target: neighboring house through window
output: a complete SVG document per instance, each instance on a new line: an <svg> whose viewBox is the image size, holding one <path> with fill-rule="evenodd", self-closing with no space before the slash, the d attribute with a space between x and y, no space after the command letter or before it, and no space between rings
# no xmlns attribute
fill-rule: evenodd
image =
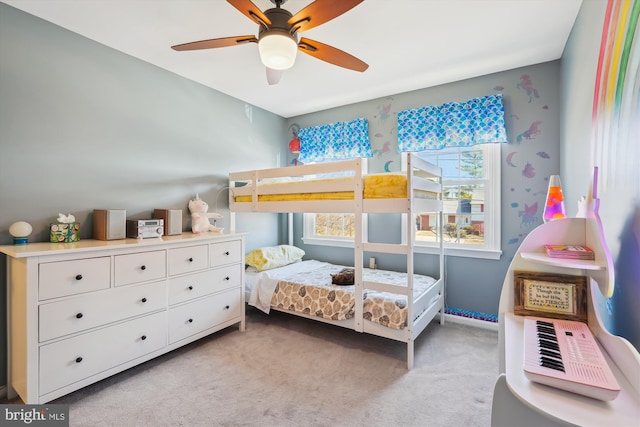
<svg viewBox="0 0 640 427"><path fill-rule="evenodd" d="M446 254L451 255L499 259L501 253L500 244L500 144L483 144L470 147L455 147L438 150L428 150L413 154L443 168L443 237ZM438 251L440 238L437 234L438 226L438 215L418 212L412 225L416 230L416 252L429 253ZM401 235L406 236L404 229L407 225L403 217L403 231Z"/></svg>

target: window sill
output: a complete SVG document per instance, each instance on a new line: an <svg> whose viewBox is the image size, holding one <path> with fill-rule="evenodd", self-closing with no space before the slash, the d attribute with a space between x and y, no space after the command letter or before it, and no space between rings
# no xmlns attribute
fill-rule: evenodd
<svg viewBox="0 0 640 427"><path fill-rule="evenodd" d="M447 248L446 246L444 251L446 256L450 256L485 259L499 260L503 251L499 250L477 249ZM303 242L308 245L317 245L331 247L341 247L354 248L354 242L350 240L330 239L316 238L302 238ZM416 245L414 251L415 253L424 254L430 254L437 255L439 250L437 247L420 246Z"/></svg>
<svg viewBox="0 0 640 427"><path fill-rule="evenodd" d="M450 256L472 258L499 260L503 251L500 250L461 248L446 247L445 245L444 252L446 256ZM426 254L438 254L439 248L435 247L421 246L416 245L414 251L415 253Z"/></svg>
<svg viewBox="0 0 640 427"><path fill-rule="evenodd" d="M335 247L345 247L354 248L354 240L329 239L321 238L304 238L303 236L302 240L305 244L310 245L317 245Z"/></svg>

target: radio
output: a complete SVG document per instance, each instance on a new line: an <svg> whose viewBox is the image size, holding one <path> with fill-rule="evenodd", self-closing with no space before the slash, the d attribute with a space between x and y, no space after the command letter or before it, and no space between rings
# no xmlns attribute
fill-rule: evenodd
<svg viewBox="0 0 640 427"><path fill-rule="evenodd" d="M140 239L161 237L164 233L164 219L149 219L147 220L127 220L127 237Z"/></svg>

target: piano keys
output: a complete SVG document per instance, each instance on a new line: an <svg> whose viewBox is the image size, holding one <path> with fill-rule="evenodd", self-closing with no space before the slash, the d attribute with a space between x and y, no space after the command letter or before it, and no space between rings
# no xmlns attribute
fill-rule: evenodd
<svg viewBox="0 0 640 427"><path fill-rule="evenodd" d="M531 317L524 317L524 324L524 373L529 380L600 400L607 401L615 399L620 391L620 387L606 361L594 337L586 324L574 321Z"/></svg>

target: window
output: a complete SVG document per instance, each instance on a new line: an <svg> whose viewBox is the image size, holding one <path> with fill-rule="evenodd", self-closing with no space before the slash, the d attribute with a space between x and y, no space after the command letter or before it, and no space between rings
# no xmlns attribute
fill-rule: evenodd
<svg viewBox="0 0 640 427"><path fill-rule="evenodd" d="M438 247L441 237L444 242L445 250L448 255L498 259L501 253L500 246L500 144L482 144L469 147L452 147L439 150L427 150L416 153L422 158L441 167L443 171L443 212L444 224L442 236L438 236L438 214L416 214L415 221L411 226L416 230L415 239L416 251L427 253L434 251ZM403 217L403 228L408 225ZM403 230L402 236L407 236Z"/></svg>
<svg viewBox="0 0 640 427"><path fill-rule="evenodd" d="M350 247L354 247L355 227L355 219L354 214L334 213L303 213L303 240L305 244L327 245L331 246ZM367 214L363 215L363 240L367 240ZM367 159L362 157L362 170L364 174L367 170Z"/></svg>

